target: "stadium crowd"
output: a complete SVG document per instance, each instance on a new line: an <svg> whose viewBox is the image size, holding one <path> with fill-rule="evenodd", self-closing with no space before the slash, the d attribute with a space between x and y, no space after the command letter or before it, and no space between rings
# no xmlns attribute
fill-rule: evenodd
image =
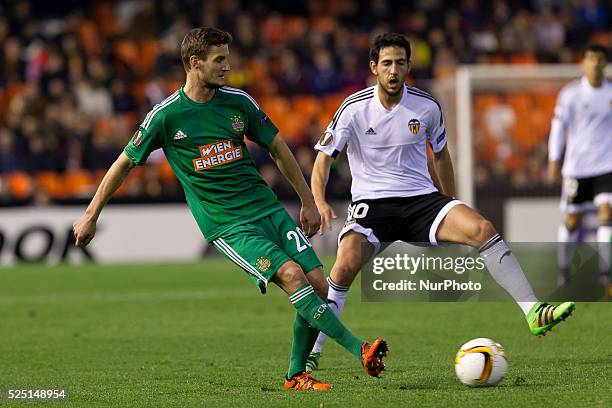
<svg viewBox="0 0 612 408"><path fill-rule="evenodd" d="M369 84L368 49L371 37L386 30L407 33L413 46L411 81L417 86L427 80L451 77L459 63L497 63L578 62L582 48L589 40L612 46L612 4L609 0L455 1L434 0L392 1L311 0L303 2L222 0L216 1L137 0L76 2L0 1L0 203L34 202L39 204L90 197L104 171L111 165L148 111L183 83L184 77L178 45L189 28L202 25L221 27L234 35L228 85L244 89L253 95L280 129L282 135L292 147L307 179L315 156L312 146L345 96ZM502 161L479 161L476 182L485 185L508 179L518 187L542 184L546 159L545 140ZM182 193L161 151L134 172L118 193L127 199L180 200ZM293 198L292 192L264 152L253 147L260 172L283 200ZM350 183L346 160L336 161L330 183L330 196L347 197ZM479 158L492 154L485 148L476 151Z"/></svg>

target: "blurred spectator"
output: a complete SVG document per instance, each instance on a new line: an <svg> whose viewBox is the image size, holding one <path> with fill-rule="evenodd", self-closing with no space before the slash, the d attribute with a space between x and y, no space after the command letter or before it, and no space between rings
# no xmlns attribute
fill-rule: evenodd
<svg viewBox="0 0 612 408"><path fill-rule="evenodd" d="M406 32L412 42L412 80L451 78L459 64L481 62L575 62L587 40L612 38L610 23L611 0L586 0L567 2L561 0L483 1L416 0L408 3L388 0L281 2L248 2L244 0L210 1L158 1L72 2L52 4L34 0L19 0L0 4L0 194L4 203L14 194L40 202L82 196L91 186L86 183L73 190L62 184L62 174L85 172L84 180L95 180L114 160L148 111L182 84L184 74L179 51L180 40L191 27L211 24L230 31L234 38L228 84L251 92L289 140L306 177L310 176L313 155L312 146L345 96L373 82L368 67L368 46L373 36L384 31ZM482 139L482 158L491 153L494 160L477 163L476 180L484 185L512 181L517 186L536 186L541 180L542 146L523 145L512 138L522 119L503 99L484 115L487 131L475 137ZM180 189L159 154L143 169L136 172L119 193L129 197L181 198ZM295 198L265 154L253 153L262 173L282 198ZM332 169L330 186L332 197L346 197L350 185L346 160L341 156ZM7 190L7 174L23 170L43 188ZM55 172L57 177L38 181L39 172Z"/></svg>
<svg viewBox="0 0 612 408"><path fill-rule="evenodd" d="M551 53L556 53L563 46L565 38L565 31L563 26L557 19L551 11L545 10L541 15L538 23L535 27L534 31L538 47L542 50Z"/></svg>
<svg viewBox="0 0 612 408"><path fill-rule="evenodd" d="M15 146L15 138L13 133L8 129L4 128L0 128L0 173L10 173L24 170L23 156L19 155Z"/></svg>
<svg viewBox="0 0 612 408"><path fill-rule="evenodd" d="M295 53L292 50L288 49L282 52L278 58L279 70L278 76L276 77L280 93L284 95L292 95L308 93L309 90L303 67L301 66Z"/></svg>
<svg viewBox="0 0 612 408"><path fill-rule="evenodd" d="M338 73L334 65L331 53L326 48L317 48L314 53L314 64L309 73L309 79L310 89L316 96L322 96L339 91L340 87Z"/></svg>

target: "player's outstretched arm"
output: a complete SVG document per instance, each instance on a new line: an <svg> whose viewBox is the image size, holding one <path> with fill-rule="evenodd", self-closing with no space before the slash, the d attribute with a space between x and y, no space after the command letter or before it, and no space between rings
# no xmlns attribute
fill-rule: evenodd
<svg viewBox="0 0 612 408"><path fill-rule="evenodd" d="M451 158L446 144L439 153L434 153L434 164L439 178L439 182L442 188L442 193L451 197L455 197L455 187L454 172Z"/></svg>
<svg viewBox="0 0 612 408"><path fill-rule="evenodd" d="M321 225L318 233L322 236L326 227L331 231L332 227L331 220L337 217L332 207L326 202L325 192L326 186L328 182L331 165L333 161L333 157L329 156L323 152L319 152L314 163L311 181L311 185L316 205L321 216Z"/></svg>
<svg viewBox="0 0 612 408"><path fill-rule="evenodd" d="M307 236L311 236L319 229L320 223L320 216L317 210L312 193L307 184L296 160L292 153L286 144L281 138L277 136L268 148L270 155L283 175L290 183L300 198L302 205L300 216L300 221L303 229Z"/></svg>
<svg viewBox="0 0 612 408"><path fill-rule="evenodd" d="M96 224L101 211L113 194L120 186L135 164L122 152L121 154L106 173L88 207L83 215L73 223L73 230L76 241L76 246L81 247L85 247L94 237L96 230Z"/></svg>

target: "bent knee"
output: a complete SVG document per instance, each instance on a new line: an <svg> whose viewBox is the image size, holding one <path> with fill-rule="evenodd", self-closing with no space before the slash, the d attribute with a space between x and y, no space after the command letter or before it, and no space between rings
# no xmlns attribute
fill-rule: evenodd
<svg viewBox="0 0 612 408"><path fill-rule="evenodd" d="M577 213L575 214L567 214L565 218L565 226L568 231L571 232L575 231L580 225L581 221L581 214Z"/></svg>
<svg viewBox="0 0 612 408"><path fill-rule="evenodd" d="M601 224L607 224L611 222L612 220L612 212L610 206L610 205L605 204L607 205L602 205L598 207L598 217Z"/></svg>
<svg viewBox="0 0 612 408"><path fill-rule="evenodd" d="M298 264L290 261L287 265L285 265L278 270L275 275L275 279L280 282L296 289L301 286L307 282L305 275L301 268Z"/></svg>
<svg viewBox="0 0 612 408"><path fill-rule="evenodd" d="M472 240L480 244L483 244L497 233L492 223L484 218L477 222L473 231L471 232L473 233Z"/></svg>
<svg viewBox="0 0 612 408"><path fill-rule="evenodd" d="M350 263L338 263L334 265L330 277L335 284L343 286L350 286L358 273L361 266Z"/></svg>

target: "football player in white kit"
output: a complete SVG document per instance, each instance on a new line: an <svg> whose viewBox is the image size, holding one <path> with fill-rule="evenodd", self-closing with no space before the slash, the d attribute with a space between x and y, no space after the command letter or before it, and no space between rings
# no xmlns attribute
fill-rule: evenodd
<svg viewBox="0 0 612 408"><path fill-rule="evenodd" d="M610 208L612 201L612 83L603 76L606 65L606 48L599 45L591 45L586 49L582 63L584 76L566 85L559 94L549 137L549 180L554 183L558 182L562 172L563 180L561 208L565 215L564 224L560 226L558 239L560 243L558 257L561 283L566 284L570 281L570 265L573 254L573 248L578 240L583 211L594 204L597 208L599 223L597 231L597 240L600 246L600 274L602 283L608 284L608 295L612 297L612 289L609 285L610 263L610 242L612 234L612 219Z"/></svg>
<svg viewBox="0 0 612 408"><path fill-rule="evenodd" d="M455 193L454 176L440 104L430 95L418 89L406 86L404 82L410 67L410 44L402 34L387 33L377 36L370 50L370 69L377 79L377 84L349 96L341 105L315 147L319 152L315 161L312 177L312 188L316 203L322 218L321 235L326 227L331 229L331 219L337 217L324 196L332 160L346 147L352 178L352 200L347 221L338 238L339 244L336 260L328 278L329 288L328 302L331 308L339 314L343 310L347 291L363 264L380 249L381 243L399 240L407 242L425 242L435 245L440 241L467 244L477 248L493 278L513 297L523 311L533 335L542 335L568 316L576 306L572 301L555 306L538 301L515 256L488 220L454 197ZM439 178L442 193L435 187L427 168L427 143L432 147L434 167ZM316 370L325 338L320 335L307 363L307 369Z"/></svg>

